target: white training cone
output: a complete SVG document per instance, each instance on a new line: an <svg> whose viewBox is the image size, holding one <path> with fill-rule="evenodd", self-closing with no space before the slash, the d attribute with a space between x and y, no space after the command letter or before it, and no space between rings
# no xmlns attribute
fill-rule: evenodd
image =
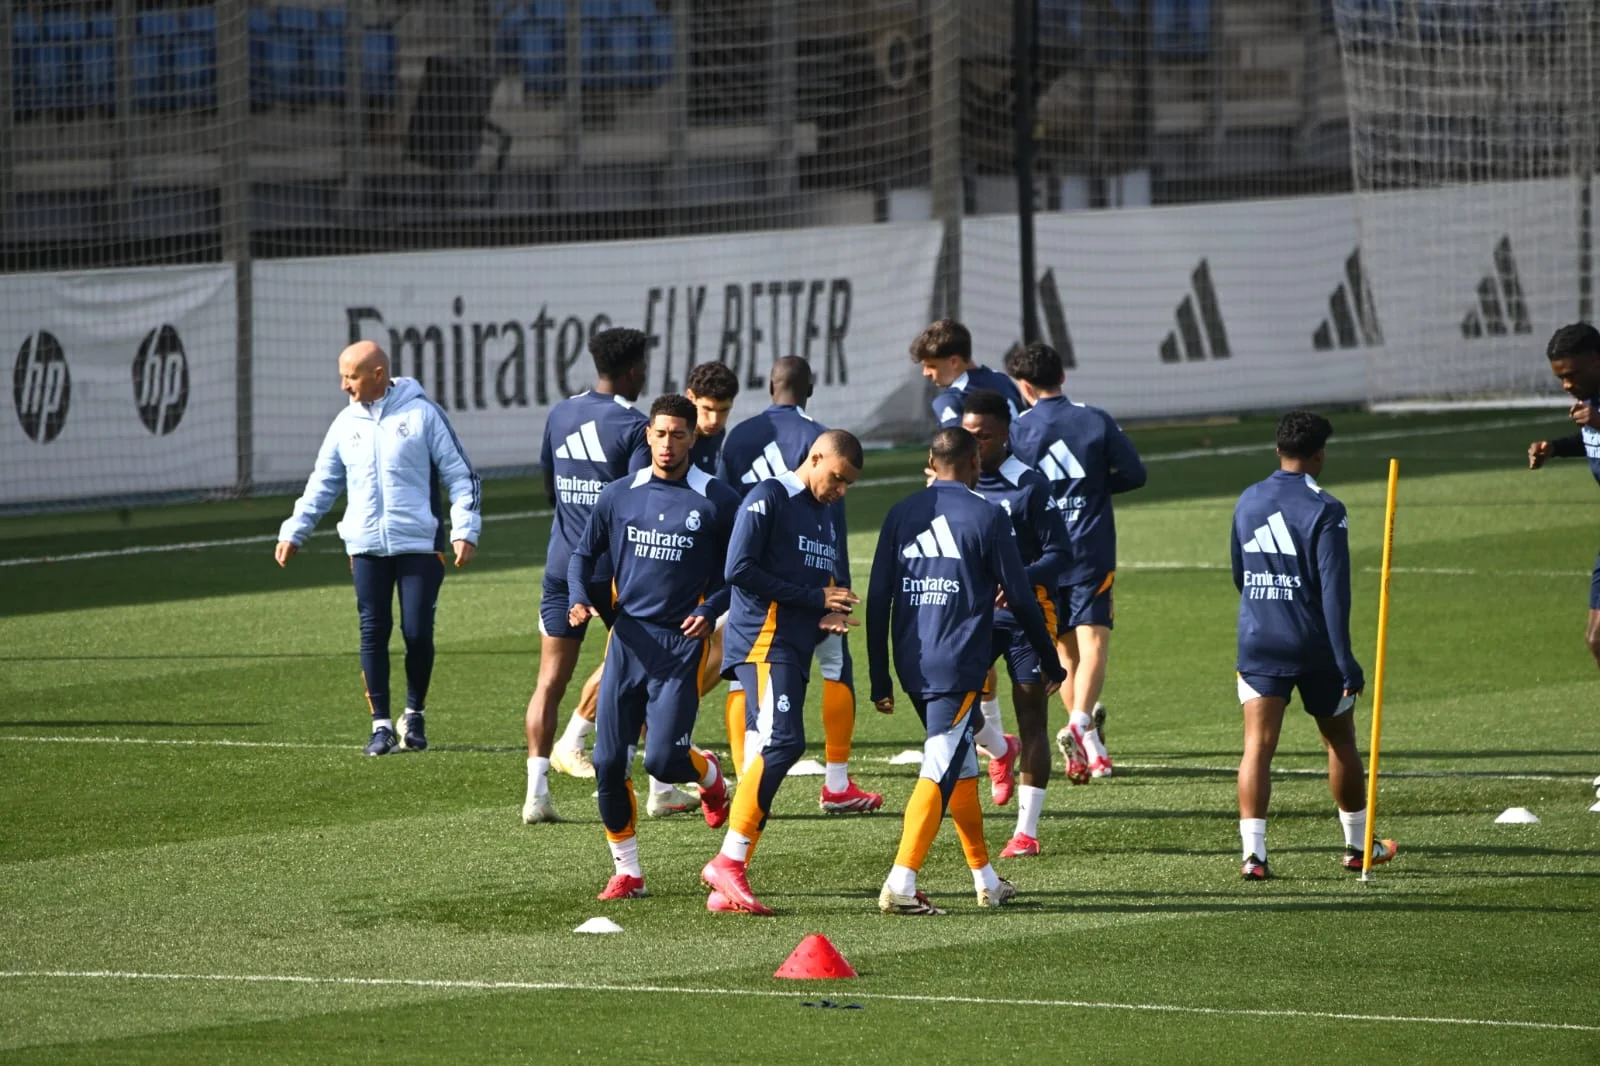
<svg viewBox="0 0 1600 1066"><path fill-rule="evenodd" d="M1515 807L1503 811L1495 820L1496 824L1538 824L1541 820L1527 808Z"/></svg>
<svg viewBox="0 0 1600 1066"><path fill-rule="evenodd" d="M921 750L907 749L889 758L890 765L903 765L918 764L922 762L923 754Z"/></svg>
<svg viewBox="0 0 1600 1066"><path fill-rule="evenodd" d="M825 765L813 759L803 759L792 765L788 772L788 776L824 776L826 772Z"/></svg>
<svg viewBox="0 0 1600 1066"><path fill-rule="evenodd" d="M574 933L587 934L598 934L619 933L623 931L619 925L607 917L598 916L587 920L575 929Z"/></svg>
<svg viewBox="0 0 1600 1066"><path fill-rule="evenodd" d="M1595 813L1600 813L1600 800L1597 800L1597 802L1591 806L1588 810Z"/></svg>

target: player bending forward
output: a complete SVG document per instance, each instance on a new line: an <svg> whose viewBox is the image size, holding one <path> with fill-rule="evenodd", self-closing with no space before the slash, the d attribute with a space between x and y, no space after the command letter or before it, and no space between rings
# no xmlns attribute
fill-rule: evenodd
<svg viewBox="0 0 1600 1066"><path fill-rule="evenodd" d="M1001 590L1052 688L1064 679L1050 632L1022 563L1011 526L1003 511L972 491L980 472L978 443L967 430L953 426L935 432L928 457L934 483L891 508L878 541L867 598L867 638L872 702L881 713L893 713L895 703L890 675L889 643L892 630L894 668L926 730L920 773L906 809L899 851L879 897L879 909L887 914L942 915L916 886L917 876L947 807L956 825L981 907L998 907L1015 895L1015 888L990 866L977 790L977 766L973 741L979 693L990 663L997 587Z"/></svg>
<svg viewBox="0 0 1600 1066"><path fill-rule="evenodd" d="M1245 490L1235 507L1231 538L1232 577L1241 594L1238 627L1238 692L1243 711L1245 744L1237 778L1244 880L1271 878L1266 841L1266 814L1271 792L1270 768L1291 694L1298 689L1305 711L1314 718L1328 753L1329 782L1344 834L1343 867L1361 870L1367 818L1363 766L1355 735L1353 706L1364 685L1363 671L1353 655L1349 633L1351 595L1347 516L1344 505L1321 489L1315 480L1323 467L1332 424L1314 413L1294 410L1281 418L1275 437L1281 469ZM1389 862L1398 849L1393 839L1374 842L1373 864Z"/></svg>
<svg viewBox="0 0 1600 1066"><path fill-rule="evenodd" d="M727 608L728 592L722 579L722 562L739 500L736 492L688 463L696 412L687 398L669 394L653 402L646 430L652 465L602 490L568 567L569 623L577 628L599 613L590 596L597 561L605 557L615 575L615 617L600 685L594 754L600 810L616 871L598 898L605 901L646 895L635 835L637 808L629 778L634 744L646 726L645 769L663 782L697 781L706 823L715 829L725 822L729 801L717 758L690 745L699 701L699 679L714 621Z"/></svg>
<svg viewBox="0 0 1600 1066"><path fill-rule="evenodd" d="M773 913L753 895L746 877L747 862L764 829L780 784L805 749L804 706L812 659L822 638L848 630L848 614L859 598L835 582L843 535L837 506L860 474L864 460L860 442L846 431L828 430L816 438L798 470L760 481L743 499L728 550L725 575L733 591L724 633L723 676L740 681L747 700L754 703L754 737L746 742L747 764L741 768L730 824L720 852L702 869L702 880L711 890L707 909L765 915Z"/></svg>

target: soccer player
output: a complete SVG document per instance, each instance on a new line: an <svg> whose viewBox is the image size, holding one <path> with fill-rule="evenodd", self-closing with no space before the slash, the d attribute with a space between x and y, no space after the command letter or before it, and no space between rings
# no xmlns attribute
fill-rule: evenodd
<svg viewBox="0 0 1600 1066"><path fill-rule="evenodd" d="M1053 500L1049 480L1010 455L1007 446L1011 417L1006 399L996 392L973 389L966 393L962 425L978 444L980 474L974 491L1003 509L1011 525L1030 586L1052 637L1056 630L1055 596L1060 572L1071 559L1071 542ZM1013 769L1020 756L1022 782L1015 833L1002 850L1001 858L1039 855L1038 824L1049 774L1048 698L1033 647L1017 623L1015 613L1009 607L996 609L990 662L1004 656L1010 678L1019 736L1004 734L998 698L981 700L982 722L974 737L980 749L988 754L993 801L998 807L1008 804L1015 783Z"/></svg>
<svg viewBox="0 0 1600 1066"><path fill-rule="evenodd" d="M695 406L697 417L694 443L691 452L690 461L708 475L716 476L719 461L726 434L726 426L740 387L737 374L721 362L697 363L689 373L685 387L685 394Z"/></svg>
<svg viewBox="0 0 1600 1066"><path fill-rule="evenodd" d="M567 574L572 546L578 543L602 490L611 483L650 464L645 416L633 406L645 382L649 337L637 330L617 328L598 332L588 342L598 379L591 389L555 404L546 420L540 458L548 498L554 509L539 611L541 642L538 680L527 709L525 724L528 747L528 782L522 817L528 823L560 821L549 798L548 783L559 706L573 673L588 622L571 623ZM609 627L611 606L609 559L597 559L589 600Z"/></svg>
<svg viewBox="0 0 1600 1066"><path fill-rule="evenodd" d="M1012 455L1047 476L1072 542L1073 559L1061 577L1058 650L1070 680L1060 689L1069 714L1068 725L1056 734L1069 780L1077 785L1114 772L1095 716L1104 714L1099 702L1105 679L1110 635L1114 620L1113 588L1116 566L1116 534L1111 496L1144 486L1148 474L1135 448L1107 411L1070 401L1061 393L1065 373L1060 358L1051 346L1036 342L1013 350L1007 357L1007 371L1017 380L1024 397L1033 406L1011 424L1010 441Z"/></svg>
<svg viewBox="0 0 1600 1066"><path fill-rule="evenodd" d="M945 318L932 323L913 341L910 351L912 359L921 366L923 375L941 389L932 402L934 417L940 426L959 425L963 409L963 398L968 388L981 388L999 393L1007 399L1013 419L1024 410L1024 399L1017 387L1007 376L973 362L971 333L965 326L952 319Z"/></svg>
<svg viewBox="0 0 1600 1066"><path fill-rule="evenodd" d="M740 387L737 375L721 362L699 363L690 372L684 393L695 405L697 420L689 461L706 474L715 476L728 418ZM583 744L593 730L602 666L597 666L582 688L578 704L565 731L552 750L551 769L578 777L594 777L594 770ZM647 813L652 817L664 817L696 810L700 800L694 795L651 776ZM720 679L721 627L712 636L706 671L701 678L702 695L712 689Z"/></svg>
<svg viewBox="0 0 1600 1066"><path fill-rule="evenodd" d="M600 613L593 596L599 560L606 559L614 576L614 616L599 696L594 759L599 807L616 870L598 899L634 898L646 895L635 835L636 804L628 778L634 746L644 728L646 772L663 781L698 781L706 824L716 829L727 819L728 797L716 756L691 746L699 699L699 678L715 619L727 609L728 593L721 571L740 495L689 463L696 416L693 403L683 396L665 395L653 402L647 427L652 466L603 489L568 563L569 624L577 628Z"/></svg>
<svg viewBox="0 0 1600 1066"><path fill-rule="evenodd" d="M338 362L342 388L351 402L335 417L323 441L304 492L281 527L275 549L276 563L285 567L342 491L346 496L346 512L339 526L350 561L360 620L360 656L371 716L371 736L364 753L381 757L398 747L419 752L427 747L423 715L435 656L434 617L443 577L446 534L438 493L438 477L445 479L451 499L449 534L457 568L472 560L481 527L481 484L443 409L427 397L417 380L405 377L391 379L389 357L378 345L364 340L342 350ZM406 703L397 734L391 714L389 642L397 586L405 647Z"/></svg>
<svg viewBox="0 0 1600 1066"><path fill-rule="evenodd" d="M1588 323L1575 323L1558 329L1548 342L1547 355L1551 369L1572 401L1568 414L1580 429L1578 433L1559 439L1533 442L1528 449L1529 469L1540 469L1549 458L1586 456L1595 479L1600 483L1600 331ZM1597 558L1591 580L1588 621L1585 636L1586 643L1596 662L1600 665L1600 557Z"/></svg>
<svg viewBox="0 0 1600 1066"><path fill-rule="evenodd" d="M887 515L877 546L866 604L871 699L881 713L893 713L895 703L890 675L889 638L893 631L893 667L926 729L921 770L906 809L899 851L878 900L884 914L942 915L916 886L917 875L948 806L972 873L980 907L998 907L1015 895L1014 886L990 866L976 784L977 766L973 747L974 709L991 658L974 650L992 648L997 587L1002 593L1052 687L1066 676L1054 654L1053 638L1019 555L1012 526L1001 509L972 491L980 472L978 443L966 429L951 426L934 433L928 462L936 477L932 485L896 504Z"/></svg>
<svg viewBox="0 0 1600 1066"><path fill-rule="evenodd" d="M804 408L814 389L811 366L803 359L789 355L776 360L769 373L770 407L729 430L719 466L719 477L747 494L760 482L799 469L826 428L806 414ZM847 641L842 634L830 634L815 649L823 678L822 707L826 774L819 801L822 810L831 813L865 813L881 808L883 796L862 789L848 774L856 712L853 667ZM726 712L727 727L736 767L741 771L748 756L747 736L754 732L754 719L747 711L747 696L738 681L730 681ZM842 496L834 506L839 541L835 582L846 589L851 586L845 509Z"/></svg>
<svg viewBox="0 0 1600 1066"><path fill-rule="evenodd" d="M1280 470L1243 491L1236 505L1231 532L1232 573L1240 594L1237 671L1245 739L1237 783L1244 880L1271 878L1266 841L1266 814L1271 791L1270 768L1291 694L1298 689L1304 709L1315 720L1328 754L1329 783L1344 833L1343 867L1361 870L1366 827L1364 772L1354 730L1353 706L1364 685L1364 674L1353 653L1349 636L1350 576L1347 517L1344 505L1321 489L1315 480L1323 468L1332 425L1317 414L1296 410L1282 417L1275 433ZM1394 840L1375 841L1373 863L1387 863L1398 850Z"/></svg>
<svg viewBox="0 0 1600 1066"><path fill-rule="evenodd" d="M847 432L829 429L816 438L798 469L758 482L743 499L728 550L725 575L733 590L724 638L723 674L738 679L756 707L754 737L746 741L749 763L741 769L729 827L720 852L702 869L702 880L711 889L708 910L771 914L749 888L745 867L764 828L779 786L805 749L803 709L813 652L824 634L843 634L851 622L847 617L858 598L835 578L845 535L836 505L859 476L864 460L859 440Z"/></svg>

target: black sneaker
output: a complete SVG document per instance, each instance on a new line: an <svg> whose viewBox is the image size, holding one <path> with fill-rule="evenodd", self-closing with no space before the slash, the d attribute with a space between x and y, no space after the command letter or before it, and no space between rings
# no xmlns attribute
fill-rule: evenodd
<svg viewBox="0 0 1600 1066"><path fill-rule="evenodd" d="M1241 869L1241 875L1244 880L1251 881L1270 880L1273 876L1266 861L1253 854L1244 860Z"/></svg>
<svg viewBox="0 0 1600 1066"><path fill-rule="evenodd" d="M428 745L424 727L424 715L420 712L408 712L403 715L399 724L399 746L404 750L420 752L426 750Z"/></svg>
<svg viewBox="0 0 1600 1066"><path fill-rule="evenodd" d="M394 730L388 727L378 727L373 733L364 753L369 756L381 756L386 755L395 750L399 742Z"/></svg>

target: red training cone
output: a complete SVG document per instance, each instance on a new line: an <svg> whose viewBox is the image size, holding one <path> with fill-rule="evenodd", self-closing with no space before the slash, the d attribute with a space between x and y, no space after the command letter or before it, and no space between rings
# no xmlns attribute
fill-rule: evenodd
<svg viewBox="0 0 1600 1066"><path fill-rule="evenodd" d="M857 972L824 935L813 934L805 937L774 974L775 978L796 979L835 979L857 977Z"/></svg>

